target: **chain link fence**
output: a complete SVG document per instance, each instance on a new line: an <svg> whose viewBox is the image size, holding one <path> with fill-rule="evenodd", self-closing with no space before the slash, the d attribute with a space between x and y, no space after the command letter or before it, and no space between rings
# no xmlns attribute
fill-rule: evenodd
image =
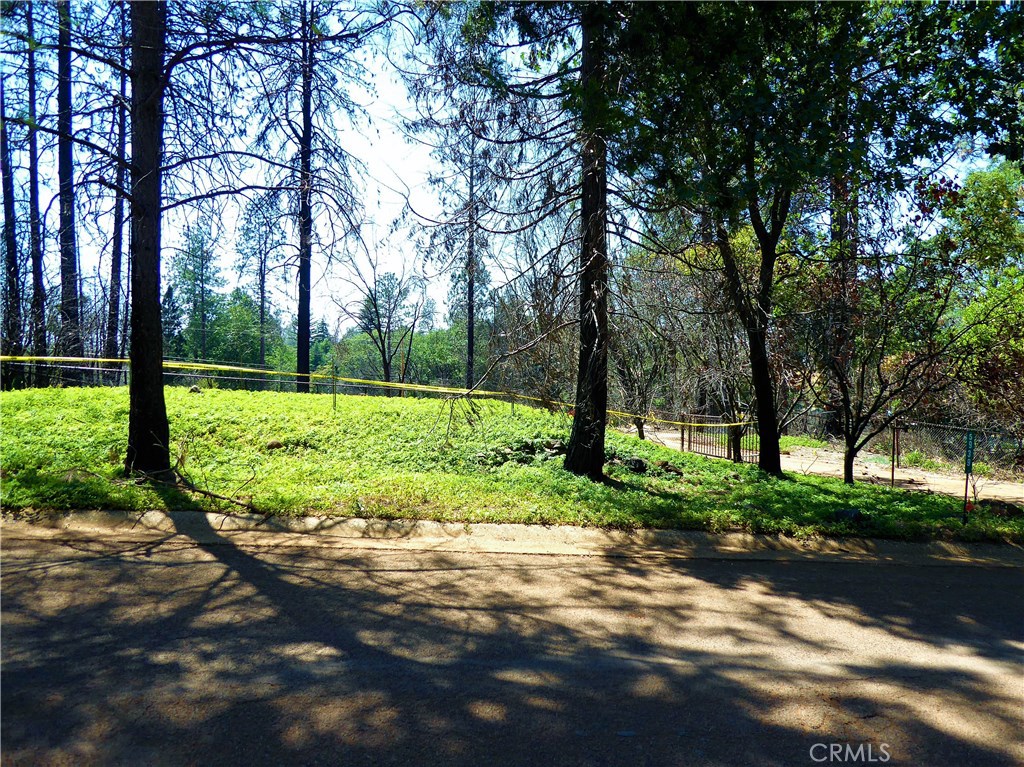
<svg viewBox="0 0 1024 767"><path fill-rule="evenodd" d="M1024 472L1024 445L1021 440L1007 433L922 422L908 422L899 425L896 441L896 455L897 465L912 466L942 470L948 467L962 472L966 457L968 431L975 434L974 460L974 473L984 474L986 468Z"/></svg>
<svg viewBox="0 0 1024 767"><path fill-rule="evenodd" d="M869 453L890 456L898 467L913 467L939 472L962 473L965 465L968 431L975 434L974 464L976 473L985 473L987 468L1005 472L1024 472L1024 440L1009 433L991 429L974 428L910 420L897 422L885 429L870 441L864 450ZM844 450L838 414L824 411L809 411L798 416L789 423L786 433L792 436L806 436L830 443L838 451Z"/></svg>

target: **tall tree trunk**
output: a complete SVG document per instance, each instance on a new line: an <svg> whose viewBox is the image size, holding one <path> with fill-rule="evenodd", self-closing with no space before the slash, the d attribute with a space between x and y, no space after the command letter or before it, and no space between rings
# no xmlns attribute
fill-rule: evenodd
<svg viewBox="0 0 1024 767"><path fill-rule="evenodd" d="M474 140L472 146L470 160L469 191L469 237L467 251L466 273L467 279L467 352L466 375L466 388L471 389L475 382L474 360L475 352L475 302L476 244L476 198L475 181L476 145Z"/></svg>
<svg viewBox="0 0 1024 767"><path fill-rule="evenodd" d="M74 187L71 55L71 22L69 2L59 2L58 7L58 90L57 97L58 119L59 240L60 252L61 294L60 312L61 316L60 340L62 353L75 358L83 355L81 327L80 289L78 275L78 260L75 225L75 191ZM79 376L72 374L66 378L76 382Z"/></svg>
<svg viewBox="0 0 1024 767"><path fill-rule="evenodd" d="M132 271L131 258L129 258L125 278L125 283L128 288L126 292L125 301L125 309L122 313L121 324L120 345L118 351L118 356L123 359L127 356L129 352L131 312L131 291ZM125 377L125 382L128 382L127 375L128 367L123 370ZM129 241L129 253L131 253L131 244Z"/></svg>
<svg viewBox="0 0 1024 767"><path fill-rule="evenodd" d="M167 7L164 1L137 0L131 4L132 46L131 131L132 160L131 173L131 291L130 408L126 471L163 479L173 478L169 457L169 430L164 396L162 363L163 347L159 289L162 191L161 176L164 83L163 78Z"/></svg>
<svg viewBox="0 0 1024 767"><path fill-rule="evenodd" d="M608 332L607 321L608 266L607 247L607 148L602 127L606 60L603 18L604 8L598 4L585 4L582 9L582 56L581 87L583 94L583 128L585 135L582 156L582 198L581 202L582 242L580 261L580 345L574 419L564 465L569 472L596 480L603 478L607 399Z"/></svg>
<svg viewBox="0 0 1024 767"><path fill-rule="evenodd" d="M259 359L259 363L261 367L266 365L266 260L265 255L260 258L259 285L260 309L259 326L260 340Z"/></svg>
<svg viewBox="0 0 1024 767"><path fill-rule="evenodd" d="M756 402L756 409L758 420L759 456L758 464L760 469L774 476L782 476L781 461L780 434L775 399L776 392L767 347L767 328L756 323L746 329L750 348L751 376Z"/></svg>
<svg viewBox="0 0 1024 767"><path fill-rule="evenodd" d="M32 355L39 357L47 356L47 346L45 314L46 295L44 279L39 189L39 152L36 125L36 64L34 38L34 4L29 2L26 6L27 34L30 40L27 56L28 99L29 127L28 131L29 153L29 237L32 278L32 292L30 308ZM34 385L45 386L48 381L46 366L36 365L34 369Z"/></svg>
<svg viewBox="0 0 1024 767"><path fill-rule="evenodd" d="M21 312L21 278L19 265L14 198L14 179L11 150L9 142L4 83L5 78L0 77L0 174L2 178L5 257L4 261L5 291L4 298L5 310L0 348L0 354L18 356L23 353ZM13 388L21 383L20 364L15 364L7 370L2 383L4 388Z"/></svg>
<svg viewBox="0 0 1024 767"><path fill-rule="evenodd" d="M117 156L119 161L115 171L115 198L109 292L108 313L104 346L104 356L108 358L117 358L121 289L124 217L124 197L122 193L125 184L126 118L127 78L123 71L120 77L120 99L117 109ZM121 51L121 66L125 67L127 57L123 42L125 38L125 9L123 4L120 9L122 46Z"/></svg>
<svg viewBox="0 0 1024 767"><path fill-rule="evenodd" d="M310 297L311 289L312 214L312 140L313 136L312 117L312 78L314 62L312 22L307 13L306 0L302 0L300 16L302 43L302 119L300 145L300 188L297 337L297 372L296 391L304 393L309 393L311 327Z"/></svg>
<svg viewBox="0 0 1024 767"><path fill-rule="evenodd" d="M852 184L851 166L844 154L840 154L841 163L830 183L830 200L831 238L833 246L832 276L835 284L832 290L830 320L826 333L826 372L830 372L841 393L842 421L847 447L847 454L844 459L844 482L853 484L853 445L856 441L854 409L856 405L851 390L855 349L853 326L857 284L857 247L856 218L857 196ZM837 137L837 145L845 149L850 142L850 101L852 97L852 73L847 69L837 73L840 81L834 100L833 128Z"/></svg>
<svg viewBox="0 0 1024 767"><path fill-rule="evenodd" d="M199 302L200 328L200 359L207 361L207 305L206 270L206 254L203 250L200 254L200 267L199 279L200 283ZM205 241L203 246L205 249Z"/></svg>
<svg viewBox="0 0 1024 767"><path fill-rule="evenodd" d="M744 326L748 341L751 366L751 380L755 396L758 422L759 452L758 464L760 469L775 476L781 476L781 466L780 435L776 410L774 379L771 370L767 346L767 328L771 307L764 289L759 290L759 300L752 304L748 299L743 288L739 265L734 254L727 230L719 224L716 231L716 243L723 262L724 272L729 299ZM762 253L762 286L767 279L769 286L773 278L774 253Z"/></svg>

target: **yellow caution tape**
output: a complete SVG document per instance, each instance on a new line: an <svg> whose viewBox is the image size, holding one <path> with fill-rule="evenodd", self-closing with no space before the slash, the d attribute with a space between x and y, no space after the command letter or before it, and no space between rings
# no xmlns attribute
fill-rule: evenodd
<svg viewBox="0 0 1024 767"><path fill-rule="evenodd" d="M304 374L239 366L169 360L164 360L163 368L173 370L198 370L212 372L230 372L289 377L307 377L312 380L321 380L355 385L459 396L507 397L573 410L575 405L517 393L475 389L471 390L448 387L351 378L314 373ZM118 358L66 357L47 357L2 355L0 362L32 362L56 364L83 363L128 364L131 360ZM607 414L630 419L640 418L646 422L666 424L681 427L730 427L750 425L750 420L731 423L699 423L676 421L658 418L651 415L644 416L613 410L606 410Z"/></svg>

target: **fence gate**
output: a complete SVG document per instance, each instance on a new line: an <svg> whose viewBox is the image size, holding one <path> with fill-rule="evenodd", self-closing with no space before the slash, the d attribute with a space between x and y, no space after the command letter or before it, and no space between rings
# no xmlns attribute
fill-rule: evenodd
<svg viewBox="0 0 1024 767"><path fill-rule="evenodd" d="M741 426L729 425L722 417L691 414L682 414L679 420L684 424L680 428L680 446L682 450L712 457L735 460L743 462L756 462L758 458L758 446L755 423L748 423Z"/></svg>

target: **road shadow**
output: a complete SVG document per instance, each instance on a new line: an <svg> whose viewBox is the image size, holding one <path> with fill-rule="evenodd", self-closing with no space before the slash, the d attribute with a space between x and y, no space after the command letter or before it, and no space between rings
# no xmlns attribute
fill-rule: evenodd
<svg viewBox="0 0 1024 767"><path fill-rule="evenodd" d="M242 548L197 517L176 535L112 550L94 541L65 540L44 557L6 541L3 565L3 764L222 764L811 765L815 743L887 743L894 764L1016 764L1012 743L1019 713L989 671L1019 661L1019 610L1006 609L1005 597L1020 582L1017 571L969 570L962 590L941 577L945 605L917 598L935 592L937 570L851 567L839 578L804 563L676 562L544 557L507 557L280 547ZM871 663L847 659L834 633L818 634L813 627L836 619L881 647ZM957 658L925 668L898 655L906 646L945 651ZM946 719L926 709L930 701L949 702ZM955 726L964 711L974 719L966 729ZM997 589L1003 599L974 598ZM787 657L770 657L784 645Z"/></svg>

